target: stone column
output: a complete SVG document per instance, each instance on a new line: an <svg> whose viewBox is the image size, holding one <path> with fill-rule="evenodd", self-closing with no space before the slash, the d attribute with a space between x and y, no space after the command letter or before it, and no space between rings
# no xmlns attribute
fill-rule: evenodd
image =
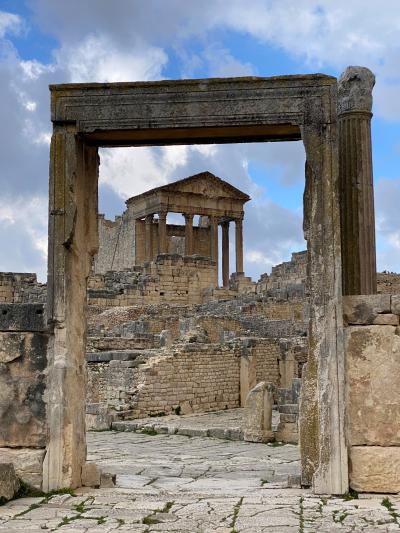
<svg viewBox="0 0 400 533"><path fill-rule="evenodd" d="M348 67L338 81L338 118L339 140L339 170L341 222L342 265L343 295L359 294L373 294L377 293L374 200L371 144L372 90L376 79L369 69L362 67Z"/></svg>
<svg viewBox="0 0 400 533"><path fill-rule="evenodd" d="M229 287L229 221L225 221L221 223L222 231L222 267L223 283L223 287Z"/></svg>
<svg viewBox="0 0 400 533"><path fill-rule="evenodd" d="M167 213L166 211L164 212L160 212L159 215L158 237L159 239L159 254L163 254L167 253L167 240L166 225Z"/></svg>
<svg viewBox="0 0 400 533"><path fill-rule="evenodd" d="M98 250L97 205L98 161L97 148L85 145L70 125L54 125L50 155L48 284L47 289L47 311L49 330L47 395L49 399L47 409L49 441L43 466L43 491L68 487L74 488L81 486L81 472L86 459L85 397L86 381L85 357L86 345L86 312L87 298L86 283L90 270L92 257Z"/></svg>
<svg viewBox="0 0 400 533"><path fill-rule="evenodd" d="M210 254L211 260L216 262L216 273L215 286L218 286L218 219L214 216L210 216Z"/></svg>
<svg viewBox="0 0 400 533"><path fill-rule="evenodd" d="M145 218L145 260L147 261L151 261L153 257L152 256L152 233L153 215L147 215Z"/></svg>
<svg viewBox="0 0 400 533"><path fill-rule="evenodd" d="M235 219L235 234L236 240L235 238L236 261L236 273L244 273L243 260L243 219Z"/></svg>
<svg viewBox="0 0 400 533"><path fill-rule="evenodd" d="M183 215L185 219L185 255L192 255L193 253L193 214L185 214L187 213L183 214Z"/></svg>

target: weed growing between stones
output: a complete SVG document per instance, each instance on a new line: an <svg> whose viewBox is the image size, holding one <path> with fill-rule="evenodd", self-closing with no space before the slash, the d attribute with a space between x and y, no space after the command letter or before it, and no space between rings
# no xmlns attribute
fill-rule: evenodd
<svg viewBox="0 0 400 533"><path fill-rule="evenodd" d="M154 428L150 427L145 427L140 430L140 433L145 434L150 436L154 436L157 435L157 431Z"/></svg>
<svg viewBox="0 0 400 533"><path fill-rule="evenodd" d="M400 526L399 520L400 516L395 510L394 506L390 499L386 497L382 500L381 505L385 507L388 511L393 520L393 522Z"/></svg>
<svg viewBox="0 0 400 533"><path fill-rule="evenodd" d="M237 533L239 532L235 529L236 523L241 506L243 502L244 497L241 497L237 504L234 507L232 519L230 525L231 529L230 533Z"/></svg>
<svg viewBox="0 0 400 533"><path fill-rule="evenodd" d="M36 488L31 486L24 481L20 480L20 488L15 498L14 499L20 498L33 497L44 497L40 502L31 504L28 508L15 515L12 519L15 519L28 513L32 510L36 509L47 503L54 496L62 494L67 494L74 497L76 496L72 488L67 488L55 489L46 493Z"/></svg>
<svg viewBox="0 0 400 533"><path fill-rule="evenodd" d="M349 491L342 496L343 500L348 501L360 498L358 492L352 489L349 490Z"/></svg>
<svg viewBox="0 0 400 533"><path fill-rule="evenodd" d="M152 525L157 524L162 522L160 519L155 516L158 513L169 513L169 512L172 507L174 503L174 501L168 501L164 506L162 509L156 509L149 515L143 518L142 523L146 525Z"/></svg>
<svg viewBox="0 0 400 533"><path fill-rule="evenodd" d="M301 496L299 502L299 533L304 533L304 500L303 496Z"/></svg>

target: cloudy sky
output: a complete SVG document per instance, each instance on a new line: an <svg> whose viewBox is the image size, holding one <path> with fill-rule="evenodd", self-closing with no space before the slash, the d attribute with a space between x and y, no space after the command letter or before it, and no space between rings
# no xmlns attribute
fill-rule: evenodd
<svg viewBox="0 0 400 533"><path fill-rule="evenodd" d="M44 281L46 270L48 154L51 131L48 83L124 81L253 75L261 76L321 72L338 76L347 65L364 65L374 71L377 78L374 94L373 140L377 237L378 241L378 268L400 272L400 0L354 0L117 0L0 0L0 271L36 271ZM189 146L101 150L100 210L110 218L121 212L126 198L151 188L207 169L252 195L245 217L245 270L255 278L274 264L290 258L290 253L305 248L302 233L302 195L304 184L304 152L301 142L287 143Z"/></svg>

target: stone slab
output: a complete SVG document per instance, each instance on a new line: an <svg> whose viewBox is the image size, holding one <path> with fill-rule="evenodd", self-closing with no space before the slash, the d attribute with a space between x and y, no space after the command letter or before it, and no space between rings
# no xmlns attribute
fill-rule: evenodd
<svg viewBox="0 0 400 533"><path fill-rule="evenodd" d="M42 485L42 481L43 461L45 453L45 449L21 448L0 448L0 462L12 463L19 478L20 478L25 482L32 486L40 489Z"/></svg>
<svg viewBox="0 0 400 533"><path fill-rule="evenodd" d="M364 445L395 446L400 445L400 338L394 326L376 326L354 326L345 328L346 371L346 396L348 437L350 445Z"/></svg>
<svg viewBox="0 0 400 533"><path fill-rule="evenodd" d="M16 494L20 486L20 483L15 471L14 467L12 463L0 463L0 503L6 501L11 500Z"/></svg>
<svg viewBox="0 0 400 533"><path fill-rule="evenodd" d="M350 484L351 488L357 491L362 492L394 493L400 492L400 447L362 446L354 446L350 448Z"/></svg>
<svg viewBox="0 0 400 533"><path fill-rule="evenodd" d="M391 298L391 312L395 314L400 315L400 294L396 294L398 295L392 295Z"/></svg>
<svg viewBox="0 0 400 533"><path fill-rule="evenodd" d="M386 294L379 294L375 295L361 295L343 296L343 312L344 322L348 324L372 324L378 314L391 312L391 306L390 295Z"/></svg>
<svg viewBox="0 0 400 533"><path fill-rule="evenodd" d="M6 332L0 332L0 383L0 446L42 447L46 445L47 435L45 394L46 386L47 348L48 338L46 334L29 332L24 333Z"/></svg>
<svg viewBox="0 0 400 533"><path fill-rule="evenodd" d="M0 304L0 331L25 331L40 332L46 330L46 325L45 308L44 304Z"/></svg>
<svg viewBox="0 0 400 533"><path fill-rule="evenodd" d="M398 326L399 324L399 316L395 314L389 313L385 313L387 314L380 314L376 316L373 322L374 325L387 325Z"/></svg>

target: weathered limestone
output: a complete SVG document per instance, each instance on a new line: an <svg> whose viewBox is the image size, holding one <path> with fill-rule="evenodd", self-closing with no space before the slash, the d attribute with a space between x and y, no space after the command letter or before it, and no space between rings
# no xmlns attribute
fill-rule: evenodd
<svg viewBox="0 0 400 533"><path fill-rule="evenodd" d="M102 473L100 468L94 463L86 462L82 468L82 486L88 487L99 488L101 481L101 475Z"/></svg>
<svg viewBox="0 0 400 533"><path fill-rule="evenodd" d="M76 487L81 485L81 470L86 458L85 431L85 360L86 326L85 312L86 300L86 283L90 270L93 256L96 252L98 238L97 221L98 156L96 147L86 145L73 124L61 124L55 121L51 146L49 220L48 289L48 299L47 310L50 329L48 383L48 411L49 441L44 463L43 484L44 491L64 487Z"/></svg>
<svg viewBox="0 0 400 533"><path fill-rule="evenodd" d="M362 67L348 67L338 80L339 159L340 193L342 237L343 285L343 294L347 295L356 294L375 294L377 289L376 274L375 229L371 139L372 95L372 90L375 83L375 77L369 69Z"/></svg>
<svg viewBox="0 0 400 533"><path fill-rule="evenodd" d="M184 214L185 220L185 255L192 255L193 251L193 214Z"/></svg>
<svg viewBox="0 0 400 533"><path fill-rule="evenodd" d="M20 487L20 483L15 471L14 467L12 463L0 463L0 505L6 501L11 500L17 493Z"/></svg>
<svg viewBox="0 0 400 533"><path fill-rule="evenodd" d="M400 467L400 447L366 446L352 446L350 450L350 485L352 489L361 492L394 493L400 492L400 479L399 475Z"/></svg>
<svg viewBox="0 0 400 533"><path fill-rule="evenodd" d="M373 295L343 296L343 313L345 324L373 324L375 319L381 314L387 314L391 312L391 296L387 294L382 294L378 295Z"/></svg>
<svg viewBox="0 0 400 533"><path fill-rule="evenodd" d="M2 461L4 462L13 464L18 477L28 484L38 489L42 489L43 468L43 462L45 454L45 449L23 448L0 448L0 456Z"/></svg>
<svg viewBox="0 0 400 533"><path fill-rule="evenodd" d="M167 213L168 212L164 211L159 213L158 231L159 233L159 253L162 254L167 253L167 230L166 223Z"/></svg>
<svg viewBox="0 0 400 533"><path fill-rule="evenodd" d="M346 348L346 370L347 386L346 401L348 417L348 437L350 445L381 446L400 446L400 394L398 385L400 381L400 337L393 326L387 325L379 326L354 326L346 328L345 332Z"/></svg>
<svg viewBox="0 0 400 533"><path fill-rule="evenodd" d="M246 410L244 428L244 440L252 442L268 442L274 439L274 434L272 430L272 420L273 394L275 390L275 386L271 383L267 382L261 382L251 389L247 396L245 408Z"/></svg>

